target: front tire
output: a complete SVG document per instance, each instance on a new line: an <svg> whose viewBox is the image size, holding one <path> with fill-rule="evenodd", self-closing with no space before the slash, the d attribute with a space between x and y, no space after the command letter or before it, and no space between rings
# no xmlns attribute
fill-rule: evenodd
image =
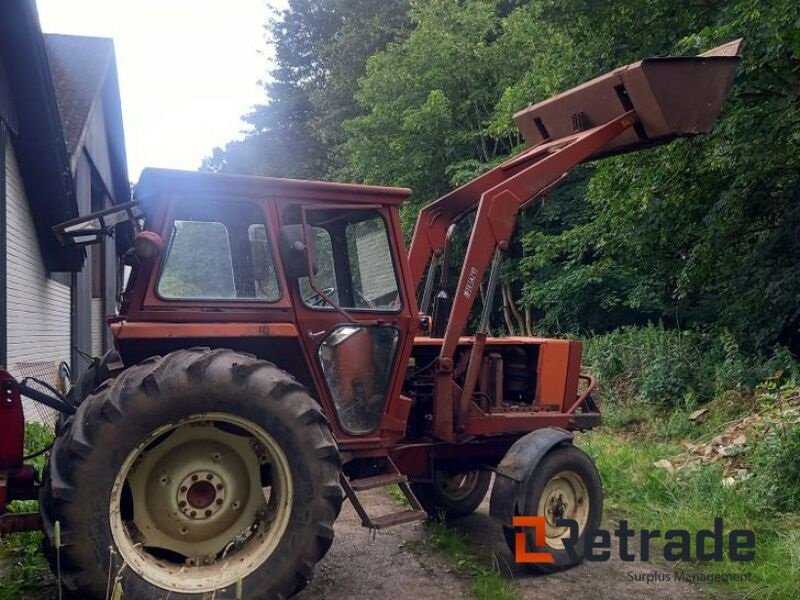
<svg viewBox="0 0 800 600"><path fill-rule="evenodd" d="M52 451L41 501L43 526L51 547L55 542L55 523L60 521L62 582L67 590L79 598L106 598L109 579L119 578L126 597L141 599L169 597L199 599L214 591L230 597L241 579L244 597L279 598L295 594L310 580L314 564L324 556L333 541L333 525L342 504L339 453L319 406L291 376L267 362L234 351L199 348L148 359L102 385L67 422Z"/></svg>
<svg viewBox="0 0 800 600"><path fill-rule="evenodd" d="M585 553L585 540L587 531L596 530L600 525L602 517L603 497L601 479L592 459L584 452L571 444L564 444L556 447L545 455L532 474L522 485L526 485L524 492L524 506L518 507L523 516L544 516L546 524L545 545L540 547L535 544L532 531L527 531L526 549L532 552L548 551L554 558L554 563L524 563L531 572L546 574L564 570L582 563ZM559 518L576 520L580 537L574 547L576 556L572 557L566 550L563 539L570 533L568 528L557 527L555 523ZM515 528L503 527L504 536L511 553L515 553Z"/></svg>

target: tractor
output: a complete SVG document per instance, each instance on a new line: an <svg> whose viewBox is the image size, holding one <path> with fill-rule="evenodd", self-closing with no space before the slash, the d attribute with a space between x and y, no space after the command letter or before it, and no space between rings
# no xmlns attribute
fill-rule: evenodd
<svg viewBox="0 0 800 600"><path fill-rule="evenodd" d="M514 115L528 149L421 209L407 251L399 212L411 189L158 169L144 170L132 201L55 227L62 243L86 246L112 236L126 277L116 314L108 318L115 349L94 361L65 394L45 392L0 370L0 532L43 528L46 552L65 591L78 598L105 598L114 581L128 598L203 598L207 597L286 598L303 589L334 540L334 524L344 500L349 500L365 527L375 530L432 517L455 518L475 512L491 488L489 510L513 551L521 538L527 551L546 553L551 559L528 566L544 574L570 567L583 560L585 533L600 526L603 502L601 479L590 456L573 444L575 433L600 425L594 378L581 372L582 344L575 340L489 336L499 272L519 212L538 201L577 164L710 131L733 81L739 58L739 40L694 57L653 57L618 69ZM61 412L42 481L22 457L23 395ZM391 514L370 515L358 499L363 490L398 485L409 505ZM470 236L459 268L451 264L457 224L466 225ZM10 500L39 498L38 513L4 511ZM515 529L515 517L542 516L545 530ZM566 519L577 524L578 539L565 548ZM454 287L448 284L448 272L460 271Z"/></svg>

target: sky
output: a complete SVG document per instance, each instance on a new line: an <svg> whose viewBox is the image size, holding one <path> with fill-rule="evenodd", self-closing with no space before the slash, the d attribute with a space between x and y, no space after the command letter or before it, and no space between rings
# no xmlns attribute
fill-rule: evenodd
<svg viewBox="0 0 800 600"><path fill-rule="evenodd" d="M43 32L110 37L114 39L126 140L129 177L134 183L145 166L195 170L212 149L240 136L247 125L240 119L252 106L267 101L266 94L258 81L267 78L272 56L263 28L274 8L285 8L288 0L36 0Z"/></svg>

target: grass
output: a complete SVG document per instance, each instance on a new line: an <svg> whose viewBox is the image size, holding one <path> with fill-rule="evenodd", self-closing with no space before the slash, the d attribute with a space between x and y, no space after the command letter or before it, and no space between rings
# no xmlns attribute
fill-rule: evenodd
<svg viewBox="0 0 800 600"><path fill-rule="evenodd" d="M519 596L508 581L502 577L493 565L486 565L470 548L471 541L467 535L449 526L444 521L434 520L426 524L429 533L428 542L432 547L447 555L454 565L456 571L460 574L471 578L471 595L478 600L518 600Z"/></svg>
<svg viewBox="0 0 800 600"><path fill-rule="evenodd" d="M411 506L408 500L405 495L397 484L392 484L386 488L387 491L391 498L400 506L406 508L410 508Z"/></svg>
<svg viewBox="0 0 800 600"><path fill-rule="evenodd" d="M477 600L519 600L518 596L508 581L500 575L495 565L488 565L470 549L470 539L466 534L450 526L442 519L429 520L425 525L428 533L426 541L428 545L447 556L454 566L455 571L460 575L469 577L471 582L471 595ZM388 493L397 504L404 507L411 505L398 485L391 485L386 488ZM413 549L416 545L406 544L408 548Z"/></svg>
<svg viewBox="0 0 800 600"><path fill-rule="evenodd" d="M10 565L0 578L0 600L9 600L28 597L29 593L41 587L48 567L41 551L43 532L33 531L0 536L0 561ZM26 423L25 442L25 455L32 454L47 446L53 439L52 433L40 423ZM38 501L14 501L7 508L13 512L33 512L38 510ZM37 468L40 475L46 461L46 455L41 455L29 461Z"/></svg>
<svg viewBox="0 0 800 600"><path fill-rule="evenodd" d="M0 561L11 566L0 578L0 600L15 600L28 597L29 592L41 588L44 575L47 573L48 567L44 558L41 553L42 533L36 531L13 534L0 539Z"/></svg>
<svg viewBox="0 0 800 600"><path fill-rule="evenodd" d="M682 449L671 441L654 441L645 437L601 431L582 436L580 443L595 459L603 479L606 498L606 516L612 523L622 518L627 519L631 528L665 530L679 528L693 532L711 528L715 517L723 517L726 534L730 529L751 529L756 532L756 557L753 562L739 563L729 561L682 564L680 568L711 573L752 573L752 580L727 584L745 597L771 600L797 598L800 587L800 516L790 514L779 514L766 507L757 485L738 484L731 487L723 486L720 471L714 466L702 467L686 473L671 474L653 466L653 462L680 454ZM655 432L666 426L652 421Z"/></svg>

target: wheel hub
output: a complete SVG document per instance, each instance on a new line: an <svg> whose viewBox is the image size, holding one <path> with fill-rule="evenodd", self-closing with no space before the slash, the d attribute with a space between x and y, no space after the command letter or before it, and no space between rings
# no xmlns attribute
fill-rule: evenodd
<svg viewBox="0 0 800 600"><path fill-rule="evenodd" d="M202 470L193 473L184 478L179 485L176 497L177 504L183 514L193 520L202 520L210 517L222 510L225 504L225 487L220 477L212 472Z"/></svg>
<svg viewBox="0 0 800 600"><path fill-rule="evenodd" d="M569 527L557 526L557 521L561 519L571 519L577 521L579 533L582 533L587 523L589 510L588 492L585 485L579 475L570 471L565 471L555 475L547 482L540 498L538 514L545 516L547 545L556 548L564 548L562 539L569 531Z"/></svg>

